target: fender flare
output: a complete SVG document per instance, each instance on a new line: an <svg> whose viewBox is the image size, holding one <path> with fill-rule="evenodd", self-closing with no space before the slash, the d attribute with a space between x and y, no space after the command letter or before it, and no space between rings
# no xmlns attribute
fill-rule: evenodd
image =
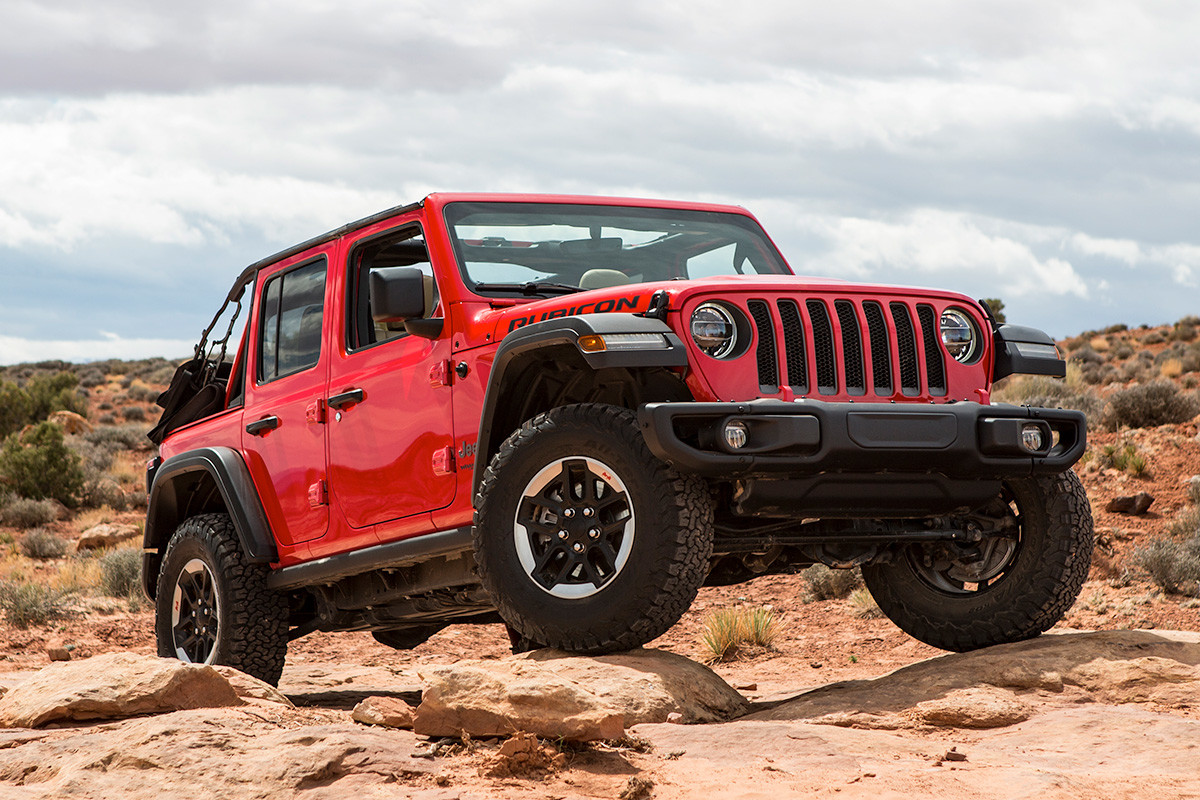
<svg viewBox="0 0 1200 800"><path fill-rule="evenodd" d="M184 452L168 459L155 470L149 496L147 518L143 539L143 588L149 598L154 596L160 552L183 519L187 506L186 497L180 490L187 482L187 476L200 472L206 473L213 481L232 520L247 562L266 565L278 561L278 553L273 535L259 496L243 459L235 450L227 447L207 447Z"/></svg>
<svg viewBox="0 0 1200 800"><path fill-rule="evenodd" d="M504 338L496 351L484 396L477 439L478 447L473 470L473 496L477 493L487 465L502 439L510 432L492 430L497 408L511 387L513 368L534 351L554 346L569 345L578 351L589 368L596 370L611 368L682 367L689 364L686 347L677 334L661 319L634 314L605 313L555 318L517 328ZM587 335L608 335L621 333L659 334L664 338L657 342L648 342L648 346L586 352L578 348L579 337Z"/></svg>

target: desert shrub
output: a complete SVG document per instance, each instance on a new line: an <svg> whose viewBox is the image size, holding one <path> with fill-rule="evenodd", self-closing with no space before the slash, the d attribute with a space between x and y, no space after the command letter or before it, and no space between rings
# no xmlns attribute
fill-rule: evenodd
<svg viewBox="0 0 1200 800"><path fill-rule="evenodd" d="M1061 380L1047 376L1029 375L1015 375L998 382L992 396L993 401L1013 404L1041 407L1077 409L1084 412L1090 424L1095 424L1099 421L1104 403L1083 376L1088 368L1111 369L1107 364L1082 366L1073 362L1068 364L1066 378Z"/></svg>
<svg viewBox="0 0 1200 800"><path fill-rule="evenodd" d="M1122 360L1126 359L1134 355L1136 351L1132 345L1126 341L1121 341L1112 349L1112 356L1117 359Z"/></svg>
<svg viewBox="0 0 1200 800"><path fill-rule="evenodd" d="M100 567L98 559L83 555L79 555L68 559L59 569L53 581L53 586L63 592L78 594L90 593L98 589L100 585Z"/></svg>
<svg viewBox="0 0 1200 800"><path fill-rule="evenodd" d="M1185 394L1173 383L1166 381L1157 381L1147 384L1137 385L1115 392L1109 399L1104 415L1104 423L1113 430L1122 427L1143 428L1188 421L1200 411L1200 400L1193 394Z"/></svg>
<svg viewBox="0 0 1200 800"><path fill-rule="evenodd" d="M1175 517L1167 528L1168 535L1174 538L1183 540L1200 554L1200 508L1194 507L1182 511Z"/></svg>
<svg viewBox="0 0 1200 800"><path fill-rule="evenodd" d="M1072 356L1070 360L1082 364L1101 364L1105 362L1105 358L1094 347L1092 342L1079 348ZM1103 342L1105 340L1101 339L1097 341Z"/></svg>
<svg viewBox="0 0 1200 800"><path fill-rule="evenodd" d="M1200 505L1200 475L1196 475L1191 478L1188 485L1187 495L1190 502L1194 505Z"/></svg>
<svg viewBox="0 0 1200 800"><path fill-rule="evenodd" d="M144 408L140 406L130 406L123 409L122 413L125 420L129 422L140 421L144 421L146 418L146 413Z"/></svg>
<svg viewBox="0 0 1200 800"><path fill-rule="evenodd" d="M71 594L41 584L30 582L0 581L0 608L9 622L16 627L24 629L32 625L41 625L67 615Z"/></svg>
<svg viewBox="0 0 1200 800"><path fill-rule="evenodd" d="M105 595L116 597L129 597L140 591L142 554L139 549L125 547L112 550L103 555L99 560L100 570L100 588Z"/></svg>
<svg viewBox="0 0 1200 800"><path fill-rule="evenodd" d="M64 410L70 411L87 416L87 401L76 391L80 379L73 373L66 370L58 373L43 374L32 377L24 387L31 400L31 422L45 420L53 411Z"/></svg>
<svg viewBox="0 0 1200 800"><path fill-rule="evenodd" d="M1103 364L1085 364L1080 367L1080 374L1083 382L1089 385L1094 386L1100 385L1117 380L1119 374L1117 368L1107 362Z"/></svg>
<svg viewBox="0 0 1200 800"><path fill-rule="evenodd" d="M38 559L54 559L62 557L67 551L67 542L56 535L42 528L35 528L26 532L18 541L18 547L21 553L29 558Z"/></svg>
<svg viewBox="0 0 1200 800"><path fill-rule="evenodd" d="M1182 321L1176 323L1170 335L1171 340L1189 342L1195 340L1197 335L1196 326L1190 322Z"/></svg>
<svg viewBox="0 0 1200 800"><path fill-rule="evenodd" d="M146 431L144 426L134 424L121 426L98 428L89 433L84 434L83 438L90 443L106 447L111 451L120 450L135 450L146 446L150 443L146 438Z"/></svg>
<svg viewBox="0 0 1200 800"><path fill-rule="evenodd" d="M1200 590L1200 549L1195 540L1183 542L1165 538L1156 538L1135 549L1130 557L1133 564L1146 572L1154 583L1168 594L1195 593Z"/></svg>
<svg viewBox="0 0 1200 800"><path fill-rule="evenodd" d="M1126 472L1136 477L1142 477L1148 475L1148 462L1144 455L1139 451L1134 443L1124 440L1102 446L1097 455L1100 468L1114 468L1120 471Z"/></svg>
<svg viewBox="0 0 1200 800"><path fill-rule="evenodd" d="M1182 361L1177 358L1168 358L1159 366L1159 374L1164 378L1179 378L1183 373L1183 368Z"/></svg>
<svg viewBox="0 0 1200 800"><path fill-rule="evenodd" d="M1001 324L1006 323L1005 304L1000 298L985 298L981 301L986 304L996 321Z"/></svg>
<svg viewBox="0 0 1200 800"><path fill-rule="evenodd" d="M806 585L806 590L803 598L805 602L846 598L853 590L861 585L861 575L858 569L834 569L818 564L806 569L801 573Z"/></svg>
<svg viewBox="0 0 1200 800"><path fill-rule="evenodd" d="M85 388L93 388L106 384L106 376L98 369L93 368L84 371L80 374L79 385Z"/></svg>
<svg viewBox="0 0 1200 800"><path fill-rule="evenodd" d="M114 425L116 422L116 417L111 413L105 413L100 416L97 421L101 425Z"/></svg>
<svg viewBox="0 0 1200 800"><path fill-rule="evenodd" d="M88 508L109 508L115 511L126 511L129 506L129 500L125 492L117 482L109 478L100 477L94 480L86 480L81 493L81 504Z"/></svg>
<svg viewBox="0 0 1200 800"><path fill-rule="evenodd" d="M32 402L26 392L14 383L4 382L0 384L0 437L5 437L19 430L30 422L32 410Z"/></svg>
<svg viewBox="0 0 1200 800"><path fill-rule="evenodd" d="M734 659L748 648L757 649L770 649L779 634L779 622L770 608L722 609L707 615L701 638L713 661L728 661Z"/></svg>
<svg viewBox="0 0 1200 800"><path fill-rule="evenodd" d="M127 393L128 397L133 401L142 403L151 402L157 398L160 392L140 383L131 386Z"/></svg>
<svg viewBox="0 0 1200 800"><path fill-rule="evenodd" d="M0 456L0 477L16 494L33 499L54 499L70 507L75 505L84 480L79 456L65 445L61 426L43 421L22 434L12 434L5 440Z"/></svg>
<svg viewBox="0 0 1200 800"><path fill-rule="evenodd" d="M36 500L25 498L19 498L7 504L0 512L0 523L7 526L25 530L48 524L56 520L58 515L58 507L52 500Z"/></svg>
<svg viewBox="0 0 1200 800"><path fill-rule="evenodd" d="M1161 331L1153 330L1141 337L1141 343L1145 345L1153 345L1160 344L1166 341L1166 336Z"/></svg>

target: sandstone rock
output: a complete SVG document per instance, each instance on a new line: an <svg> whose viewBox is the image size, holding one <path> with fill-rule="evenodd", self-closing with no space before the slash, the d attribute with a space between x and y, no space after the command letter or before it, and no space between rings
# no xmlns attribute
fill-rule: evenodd
<svg viewBox="0 0 1200 800"><path fill-rule="evenodd" d="M71 661L71 653L66 647L48 647L46 652L50 661L55 662Z"/></svg>
<svg viewBox="0 0 1200 800"><path fill-rule="evenodd" d="M242 701L228 680L211 667L128 653L114 653L76 661L55 663L43 669L0 698L0 727L39 727L50 722L68 720L114 719L173 710L243 705Z"/></svg>
<svg viewBox="0 0 1200 800"><path fill-rule="evenodd" d="M76 550L82 550L99 549L114 546L122 542L138 537L141 533L137 525L130 524L108 523L101 523L85 531L76 542Z"/></svg>
<svg viewBox="0 0 1200 800"><path fill-rule="evenodd" d="M294 704L276 688L233 667L215 664L212 668L225 678L231 685L238 697L248 700L255 700L279 704L294 709Z"/></svg>
<svg viewBox="0 0 1200 800"><path fill-rule="evenodd" d="M65 410L61 410L52 413L46 418L49 422L60 425L66 434L73 435L78 435L92 432L95 428L87 419L77 413Z"/></svg>
<svg viewBox="0 0 1200 800"><path fill-rule="evenodd" d="M367 698L356 705L352 712L352 719L361 723L394 728L413 729L413 709L408 703L399 698L380 696L373 696Z"/></svg>
<svg viewBox="0 0 1200 800"><path fill-rule="evenodd" d="M918 703L912 710L916 721L932 726L976 729L999 728L1028 720L1033 712L1030 706L1020 701L1011 691L985 686L952 691L943 697Z"/></svg>
<svg viewBox="0 0 1200 800"><path fill-rule="evenodd" d="M1147 492L1140 492L1135 495L1115 497L1106 504L1105 510L1111 513L1119 513L1129 515L1144 515L1153 503L1155 498Z"/></svg>
<svg viewBox="0 0 1200 800"><path fill-rule="evenodd" d="M555 650L541 650L496 661L464 661L454 665L429 669L421 674L427 685L414 720L414 730L420 734L444 736L496 736L524 730L546 738L563 738L575 741L620 738L624 727L644 722L665 722L672 712L680 713L683 723L721 721L745 712L748 703L706 666L667 652L648 650L594 657L573 656Z"/></svg>
<svg viewBox="0 0 1200 800"><path fill-rule="evenodd" d="M750 719L773 720L807 719L841 727L870 727L892 729L897 727L894 715L904 715L919 704L948 696L955 691L985 686L1011 690L1062 693L1069 687L1106 703L1141 702L1167 696L1178 698L1183 686L1200 695L1200 634L1183 632L1105 631L1046 635L1030 641L996 646L973 652L945 655L911 665L874 680L841 682L825 686L751 715Z"/></svg>

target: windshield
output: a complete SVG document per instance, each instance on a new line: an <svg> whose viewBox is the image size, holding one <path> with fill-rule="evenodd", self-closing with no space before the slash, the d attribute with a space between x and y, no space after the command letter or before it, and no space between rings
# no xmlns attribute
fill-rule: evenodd
<svg viewBox="0 0 1200 800"><path fill-rule="evenodd" d="M646 208L559 204L486 202L449 204L444 212L462 274L474 290L485 295L545 295L646 282L728 275L792 274L754 220L739 214Z"/></svg>

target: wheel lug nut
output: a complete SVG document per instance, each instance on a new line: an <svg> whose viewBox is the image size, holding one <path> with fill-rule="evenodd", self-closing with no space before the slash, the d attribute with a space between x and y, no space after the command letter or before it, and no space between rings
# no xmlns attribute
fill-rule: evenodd
<svg viewBox="0 0 1200 800"><path fill-rule="evenodd" d="M559 530L557 535L560 540L566 540L568 537L568 532L565 530Z"/></svg>
<svg viewBox="0 0 1200 800"><path fill-rule="evenodd" d="M588 536L593 539L597 539L600 534L600 529L593 527L588 530Z"/></svg>
<svg viewBox="0 0 1200 800"><path fill-rule="evenodd" d="M563 516L569 518L574 517L575 513L575 508L566 508L563 512Z"/></svg>
<svg viewBox="0 0 1200 800"><path fill-rule="evenodd" d="M586 517L592 517L595 512L591 507L585 507L583 510L583 515Z"/></svg>
<svg viewBox="0 0 1200 800"><path fill-rule="evenodd" d="M584 544L577 542L573 546L573 550L577 553L581 553L584 549Z"/></svg>

